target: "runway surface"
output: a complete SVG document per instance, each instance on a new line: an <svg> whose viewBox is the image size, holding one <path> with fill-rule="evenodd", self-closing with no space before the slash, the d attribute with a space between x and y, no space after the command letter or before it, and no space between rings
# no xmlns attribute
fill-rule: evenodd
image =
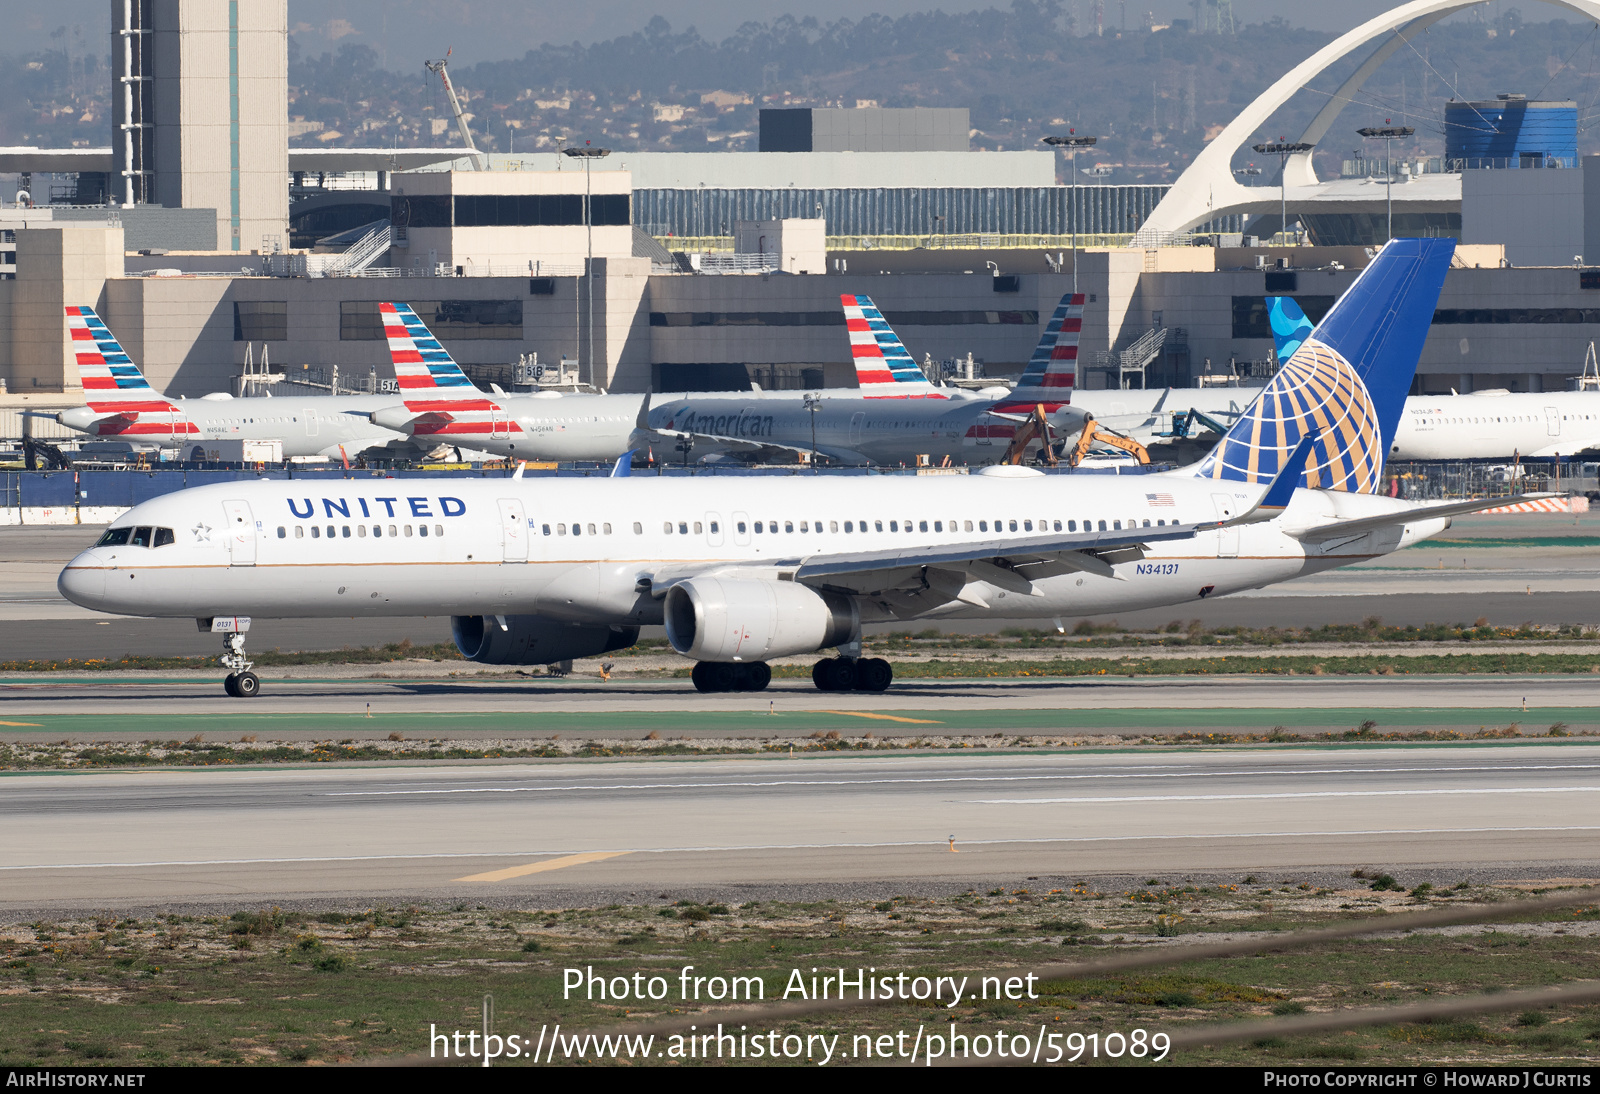
<svg viewBox="0 0 1600 1094"><path fill-rule="evenodd" d="M1372 718L1385 732L1413 728L1476 730L1517 722L1534 734L1562 721L1574 731L1600 728L1600 675L1485 675L1464 676L1133 677L909 679L880 694L819 692L806 680L780 680L761 693L699 694L687 680L601 682L577 677L265 680L259 697L243 701L224 696L218 679L85 679L0 682L0 739L147 740L202 734L215 741L250 732L276 739L302 737L376 738L398 731L409 737L513 737L546 733L641 736L652 731L694 737L802 736L820 730L895 736L1004 733L1225 731L1283 726L1300 731L1349 730Z"/></svg>
<svg viewBox="0 0 1600 1094"><path fill-rule="evenodd" d="M173 902L248 905L255 900L516 898L535 903L568 894L646 894L708 886L753 893L815 883L854 885L862 895L902 884L1032 877L1062 885L1084 875L1340 867L1437 867L1453 878L1493 864L1540 863L1567 876L1595 876L1600 816L1600 751L1587 742L1141 754L1135 752L841 756L485 766L154 771L6 776L0 800L0 909L112 908Z"/></svg>
<svg viewBox="0 0 1600 1094"><path fill-rule="evenodd" d="M1174 619L1199 620L1206 626L1299 627L1352 622L1376 615L1394 625L1471 622L1482 616L1497 625L1535 624L1592 625L1600 621L1600 513L1573 516L1542 514L1462 517L1440 538L1369 563L1230 597L1115 615L1116 621L1131 629L1159 627ZM186 619L136 619L101 615L70 604L56 593L55 579L69 558L99 535L99 527L0 527L0 661L121 656L131 652L163 656L215 655L221 642ZM448 618L401 617L377 620L258 620L251 634L251 649L309 650L382 645L407 639L418 645L450 641ZM1048 620L985 619L911 623L868 628L868 633L932 627L948 633L993 633L1010 626L1048 628ZM662 637L661 628L645 628L644 637Z"/></svg>

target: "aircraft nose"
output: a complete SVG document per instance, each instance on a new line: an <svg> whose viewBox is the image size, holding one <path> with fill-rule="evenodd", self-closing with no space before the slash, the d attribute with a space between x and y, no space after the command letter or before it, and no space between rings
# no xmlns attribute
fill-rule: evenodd
<svg viewBox="0 0 1600 1094"><path fill-rule="evenodd" d="M81 606L93 609L100 609L104 601L106 571L93 556L91 552L83 552L71 561L58 578L58 591L68 600Z"/></svg>

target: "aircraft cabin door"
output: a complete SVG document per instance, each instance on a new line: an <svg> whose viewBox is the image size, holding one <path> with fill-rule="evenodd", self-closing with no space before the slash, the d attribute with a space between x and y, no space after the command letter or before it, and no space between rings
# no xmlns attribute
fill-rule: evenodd
<svg viewBox="0 0 1600 1094"><path fill-rule="evenodd" d="M501 520L503 543L503 561L509 563L524 563L528 561L528 528L523 503L518 499L499 499L498 504Z"/></svg>
<svg viewBox="0 0 1600 1094"><path fill-rule="evenodd" d="M226 540L230 553L230 566L253 566L256 562L256 524L248 502L241 500L231 500L223 502L227 527Z"/></svg>
<svg viewBox="0 0 1600 1094"><path fill-rule="evenodd" d="M492 407L491 438L509 438L509 425L506 410L496 402Z"/></svg>
<svg viewBox="0 0 1600 1094"><path fill-rule="evenodd" d="M1218 528L1218 544L1217 557L1222 558L1238 558L1240 537L1238 526ZM1236 506L1233 498L1225 494L1212 494L1218 520L1231 520L1236 514Z"/></svg>
<svg viewBox="0 0 1600 1094"><path fill-rule="evenodd" d="M1561 415L1559 409L1555 407L1545 407L1544 412L1547 425L1548 436L1559 437L1561 432Z"/></svg>
<svg viewBox="0 0 1600 1094"><path fill-rule="evenodd" d="M315 410L311 409L304 409L303 412L307 437L317 435L319 428Z"/></svg>
<svg viewBox="0 0 1600 1094"><path fill-rule="evenodd" d="M855 412L851 418L849 428L849 441L852 446L858 445L861 439L865 416L865 412Z"/></svg>

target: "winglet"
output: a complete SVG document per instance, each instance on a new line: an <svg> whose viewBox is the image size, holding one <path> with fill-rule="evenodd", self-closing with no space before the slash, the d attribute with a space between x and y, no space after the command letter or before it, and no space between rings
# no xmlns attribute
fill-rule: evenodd
<svg viewBox="0 0 1600 1094"><path fill-rule="evenodd" d="M631 473L631 465L634 451L630 449L619 457L615 463L609 477L628 477Z"/></svg>

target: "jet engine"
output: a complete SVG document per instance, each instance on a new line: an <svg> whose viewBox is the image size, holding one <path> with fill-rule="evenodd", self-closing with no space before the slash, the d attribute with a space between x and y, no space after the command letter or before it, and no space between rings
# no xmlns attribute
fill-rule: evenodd
<svg viewBox="0 0 1600 1094"><path fill-rule="evenodd" d="M848 642L859 629L859 609L850 597L817 591L793 582L697 577L672 586L665 597L664 619L669 642L678 653L702 661L758 661L773 657L802 654Z"/></svg>
<svg viewBox="0 0 1600 1094"><path fill-rule="evenodd" d="M461 654L467 659L482 663L500 665L536 665L595 656L634 645L638 641L639 627L571 624L534 615L510 615L501 617L453 616L451 620L453 638Z"/></svg>

